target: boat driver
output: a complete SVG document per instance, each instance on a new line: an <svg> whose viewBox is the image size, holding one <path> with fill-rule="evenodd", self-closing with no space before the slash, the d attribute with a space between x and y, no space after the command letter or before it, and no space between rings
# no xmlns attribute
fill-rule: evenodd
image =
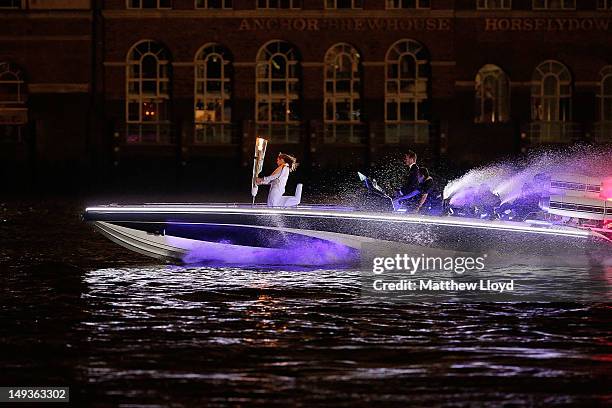
<svg viewBox="0 0 612 408"><path fill-rule="evenodd" d="M417 157L416 153L409 149L404 156L403 163L408 168L403 178L401 188L395 193L395 197L393 201L394 210L399 208L404 204L402 203L415 197L419 192L418 188L419 186L419 168L417 164Z"/></svg>
<svg viewBox="0 0 612 408"><path fill-rule="evenodd" d="M422 210L425 204L426 204L429 196L431 198L434 187L434 183L433 179L430 175L428 169L422 166L419 170L419 183L418 192L419 190L418 202L416 203L415 212L418 213Z"/></svg>

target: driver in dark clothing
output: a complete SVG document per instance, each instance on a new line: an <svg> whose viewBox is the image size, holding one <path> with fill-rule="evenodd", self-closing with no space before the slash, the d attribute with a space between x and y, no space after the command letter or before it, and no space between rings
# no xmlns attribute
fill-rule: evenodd
<svg viewBox="0 0 612 408"><path fill-rule="evenodd" d="M417 190L419 185L419 167L416 162L417 160L417 156L415 152L409 150L404 157L404 163L408 170L403 179L401 188L399 192L399 196L405 196L410 194Z"/></svg>
<svg viewBox="0 0 612 408"><path fill-rule="evenodd" d="M408 169L402 181L402 186L396 193L393 201L393 205L396 209L403 205L406 202L417 195L419 183L418 179L419 175L419 168L416 163L417 159L416 153L410 150L404 155L404 164Z"/></svg>
<svg viewBox="0 0 612 408"><path fill-rule="evenodd" d="M434 188L434 184L433 179L430 175L428 169L424 167L419 169L419 187L418 185L419 196L418 201L415 208L415 212L418 213L422 208L427 201L428 197L430 197L432 193Z"/></svg>

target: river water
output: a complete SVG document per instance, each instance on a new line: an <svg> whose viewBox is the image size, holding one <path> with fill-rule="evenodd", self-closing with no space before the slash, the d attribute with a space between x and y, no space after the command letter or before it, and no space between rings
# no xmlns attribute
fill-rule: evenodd
<svg viewBox="0 0 612 408"><path fill-rule="evenodd" d="M362 296L358 270L351 268L287 269L276 267L248 268L164 265L115 246L80 222L81 204L62 200L36 200L16 203L6 202L0 207L1 267L0 386L69 386L74 406L112 407L213 406L467 406L607 406L611 405L612 326L611 303L494 303L468 302L430 303L390 302ZM600 276L609 277L612 271L603 268Z"/></svg>

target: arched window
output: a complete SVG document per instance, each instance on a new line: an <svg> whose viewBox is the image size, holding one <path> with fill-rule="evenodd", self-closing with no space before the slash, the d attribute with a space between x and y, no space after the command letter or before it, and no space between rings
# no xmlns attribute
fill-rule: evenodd
<svg viewBox="0 0 612 408"><path fill-rule="evenodd" d="M227 143L231 142L231 130L229 125L231 121L231 64L229 52L222 46L218 44L207 44L198 51L195 58L195 95L194 102L195 142L216 142Z"/></svg>
<svg viewBox="0 0 612 408"><path fill-rule="evenodd" d="M600 74L601 78L598 95L600 111L599 120L603 122L612 122L612 66L608 66L601 70Z"/></svg>
<svg viewBox="0 0 612 408"><path fill-rule="evenodd" d="M475 123L489 123L506 122L509 118L509 82L508 78L502 69L497 66L488 64L481 68L477 74L475 83L476 101L476 112Z"/></svg>
<svg viewBox="0 0 612 408"><path fill-rule="evenodd" d="M256 110L255 115L257 123L264 133L268 133L268 136L278 138L292 138L288 133L274 133L274 127L280 132L278 125L283 125L285 130L287 124L299 125L299 64L297 50L290 44L284 41L275 40L268 43L259 50L256 60Z"/></svg>
<svg viewBox="0 0 612 408"><path fill-rule="evenodd" d="M325 111L324 116L325 122L344 123L356 123L360 122L361 109L360 92L361 69L360 68L360 56L356 49L348 44L337 44L328 50L325 56L325 91L324 89Z"/></svg>
<svg viewBox="0 0 612 408"><path fill-rule="evenodd" d="M126 67L126 111L127 133L126 142L131 143L170 143L170 129L168 117L168 107L170 99L170 66L169 55L163 46L151 40L145 40L135 44L128 53Z"/></svg>
<svg viewBox="0 0 612 408"><path fill-rule="evenodd" d="M361 79L361 57L354 47L345 43L341 43L330 48L325 55L324 64L325 75L324 86L324 105L325 141L330 142L341 142L357 143L361 142L362 136L353 125L361 122L361 101L360 97Z"/></svg>
<svg viewBox="0 0 612 408"><path fill-rule="evenodd" d="M8 63L0 63L0 104L21 104L25 102L25 97L24 93L25 84L20 70Z"/></svg>
<svg viewBox="0 0 612 408"><path fill-rule="evenodd" d="M0 64L0 142L19 143L23 141L25 133L25 126L27 123L27 114L25 84L22 71L10 63L2 62Z"/></svg>
<svg viewBox="0 0 612 408"><path fill-rule="evenodd" d="M428 86L429 64L426 50L421 44L413 40L400 40L392 45L387 53L385 63L386 69L385 106L386 138L388 143L407 142L428 142L428 123L426 117L426 105L428 98Z"/></svg>
<svg viewBox="0 0 612 408"><path fill-rule="evenodd" d="M572 92L572 81L570 72L564 65L556 61L545 61L535 69L532 80L532 117L534 121L545 122L570 122L572 114L571 104Z"/></svg>
<svg viewBox="0 0 612 408"><path fill-rule="evenodd" d="M609 143L612 142L612 66L606 66L601 70L600 75L601 79L597 96L599 104L599 113L598 117L599 121L595 127L595 140Z"/></svg>

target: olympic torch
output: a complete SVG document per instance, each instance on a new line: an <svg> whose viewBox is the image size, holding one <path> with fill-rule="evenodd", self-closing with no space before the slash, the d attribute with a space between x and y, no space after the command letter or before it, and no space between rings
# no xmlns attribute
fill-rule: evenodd
<svg viewBox="0 0 612 408"><path fill-rule="evenodd" d="M258 191L258 185L256 184L256 180L262 170L265 155L268 141L265 139L257 137L255 145L254 158L252 180L252 191L251 189L252 197L252 203L254 206L256 196Z"/></svg>

